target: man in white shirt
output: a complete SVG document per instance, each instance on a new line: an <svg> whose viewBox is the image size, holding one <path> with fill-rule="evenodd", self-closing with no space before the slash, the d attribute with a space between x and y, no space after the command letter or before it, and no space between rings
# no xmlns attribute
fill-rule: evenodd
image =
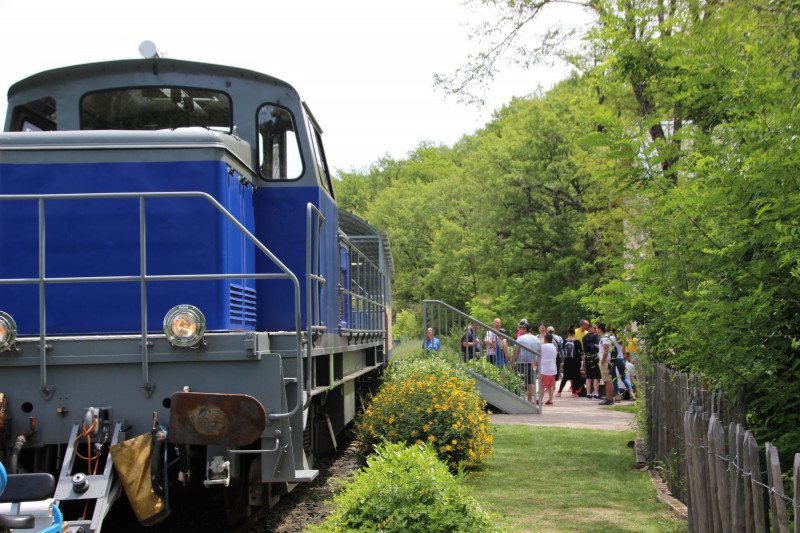
<svg viewBox="0 0 800 533"><path fill-rule="evenodd" d="M523 322L518 326L525 332L517 338L516 342L522 346L515 345L513 360L516 366L517 370L523 374L527 391L527 398L528 402L533 403L534 380L534 364L536 360L536 355L541 355L541 344L538 338L531 334L532 326L529 322Z"/></svg>
<svg viewBox="0 0 800 533"><path fill-rule="evenodd" d="M601 322L597 322L595 326L597 330L597 335L600 336L599 349L599 361L601 376L604 383L606 395L606 399L600 402L600 405L613 405L614 401L614 390L610 367L611 359L611 351L612 341L610 336L606 332L606 325Z"/></svg>

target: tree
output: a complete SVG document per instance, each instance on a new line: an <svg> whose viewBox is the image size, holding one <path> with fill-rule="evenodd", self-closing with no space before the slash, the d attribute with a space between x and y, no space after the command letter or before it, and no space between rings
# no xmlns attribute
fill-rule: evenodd
<svg viewBox="0 0 800 533"><path fill-rule="evenodd" d="M680 104L685 122L675 140L681 150L667 174L661 172L664 155L642 144L629 159L629 181L641 206L630 219L632 234L645 236L626 266L621 262L600 291L585 302L597 309L613 309L620 320L636 319L642 322L652 356L669 364L713 377L729 389L744 388L750 403L749 424L761 441L772 441L787 455L800 449L800 408L792 391L800 375L797 331L800 327L800 289L797 282L800 199L795 142L797 96L796 92L798 11L784 3L725 2L703 12L693 31L674 35L665 45L672 49L656 85L666 108Z"/></svg>
<svg viewBox="0 0 800 533"><path fill-rule="evenodd" d="M527 65L553 57L569 59L593 84L597 107L597 130L581 139L582 145L605 149L606 164L589 171L594 182L625 215L617 218L608 208L595 211L585 220L600 251L602 286L584 301L593 311L619 324L639 320L652 355L674 366L713 376L729 388L745 387L751 407L749 423L761 440L770 440L786 452L800 449L800 407L791 391L800 376L800 310L799 195L797 173L798 46L800 3L795 0L589 0L576 4L592 11L594 18L588 29L572 28L584 37L585 46L572 55L565 53L562 31L551 31L529 45L523 30L549 7L564 3L556 0L476 0L472 3L495 8L498 17L481 29L491 43L452 77L437 80L454 94L469 100L470 89L490 82L504 53ZM619 96L624 89L636 105L609 110L609 99ZM613 234L625 235L625 253L614 253Z"/></svg>

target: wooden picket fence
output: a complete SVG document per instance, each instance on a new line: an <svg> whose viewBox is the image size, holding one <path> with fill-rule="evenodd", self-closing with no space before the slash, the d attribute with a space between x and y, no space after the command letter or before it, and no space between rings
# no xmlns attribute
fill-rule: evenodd
<svg viewBox="0 0 800 533"><path fill-rule="evenodd" d="M790 532L790 518L794 518L794 533L800 533L800 522L797 518L800 507L800 453L795 454L791 484L794 493L786 494L777 449L770 442L761 450L751 432L744 429L743 419L745 410L740 394L732 396L715 390L707 380L671 370L660 365L652 365L644 375L646 413L648 428L648 461L660 470L673 495L688 506L690 531L701 532Z"/></svg>

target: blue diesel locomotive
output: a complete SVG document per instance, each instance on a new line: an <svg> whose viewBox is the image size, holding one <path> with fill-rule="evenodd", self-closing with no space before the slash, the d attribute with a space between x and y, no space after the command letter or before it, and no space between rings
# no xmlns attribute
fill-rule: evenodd
<svg viewBox="0 0 800 533"><path fill-rule="evenodd" d="M243 69L156 57L81 65L43 72L16 83L8 92L8 112L0 144L0 452L9 473L50 472L56 479L53 499L70 531L96 532L123 489L139 521L147 526L167 518L169 494L204 486L224 491L230 522L241 521L254 507L271 505L287 489L316 477L315 457L332 450L391 355L391 256L388 239L363 220L338 208L318 124L294 88L281 80Z"/></svg>

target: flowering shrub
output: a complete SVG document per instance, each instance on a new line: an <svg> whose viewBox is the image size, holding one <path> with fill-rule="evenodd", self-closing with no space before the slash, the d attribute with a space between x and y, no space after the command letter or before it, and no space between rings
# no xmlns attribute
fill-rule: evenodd
<svg viewBox="0 0 800 533"><path fill-rule="evenodd" d="M320 526L312 526L309 531L319 533L354 531L419 532L470 532L483 533L495 530L490 517L475 501L461 483L460 474L454 477L446 465L437 459L435 450L430 445L406 447L401 444L384 444L377 447L376 454L367 458L368 467L343 485L343 490L334 497L335 509Z"/></svg>
<svg viewBox="0 0 800 533"><path fill-rule="evenodd" d="M403 442L407 444L429 444L433 446L439 457L455 468L463 462L480 463L490 454L493 440L490 430L488 416L484 410L485 403L474 387L474 382L463 369L453 367L440 357L404 360L391 366L387 374L387 379L358 423L357 430L360 454L365 457L381 442Z"/></svg>

